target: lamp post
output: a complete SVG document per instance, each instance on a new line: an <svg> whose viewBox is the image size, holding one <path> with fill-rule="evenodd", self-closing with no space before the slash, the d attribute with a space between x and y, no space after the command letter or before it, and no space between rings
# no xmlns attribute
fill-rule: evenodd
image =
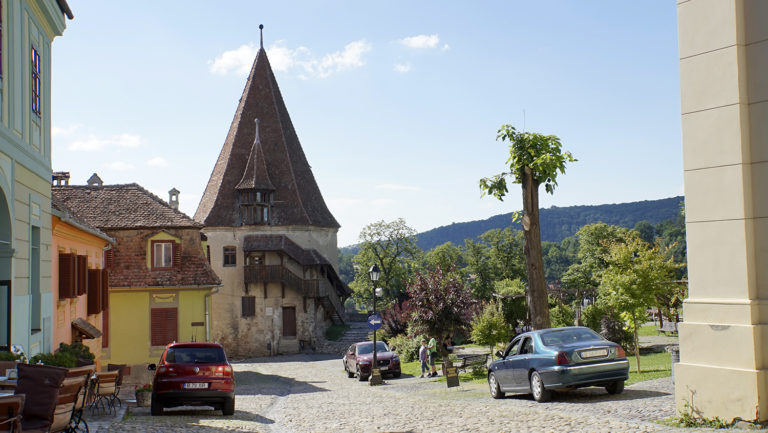
<svg viewBox="0 0 768 433"><path fill-rule="evenodd" d="M373 339L373 360L371 368L371 385L381 384L381 376L377 374L378 372L376 333L376 328L374 328ZM373 311L372 315L376 316L376 301L377 293L376 284L380 276L380 271L376 263L369 269L369 275L373 285Z"/></svg>

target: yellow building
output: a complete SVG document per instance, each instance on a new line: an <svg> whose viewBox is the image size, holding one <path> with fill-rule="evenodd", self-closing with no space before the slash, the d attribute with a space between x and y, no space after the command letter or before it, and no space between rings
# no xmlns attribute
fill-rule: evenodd
<svg viewBox="0 0 768 433"><path fill-rule="evenodd" d="M209 296L220 283L207 261L201 245L200 225L178 210L178 191L173 190L169 204L136 184L114 185L103 185L95 174L87 186L53 186L53 195L80 216L90 225L98 228L116 240L114 248L107 250L105 267L109 271L108 316L103 328L103 363L142 365L157 361L165 345L174 341L206 341L210 336Z"/></svg>

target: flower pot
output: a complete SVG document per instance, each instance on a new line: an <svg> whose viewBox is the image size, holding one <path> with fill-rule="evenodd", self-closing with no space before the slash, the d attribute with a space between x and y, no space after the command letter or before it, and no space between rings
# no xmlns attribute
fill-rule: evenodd
<svg viewBox="0 0 768 433"><path fill-rule="evenodd" d="M141 392L136 392L136 398L137 406L142 407L149 407L151 402L151 392L149 391L143 391Z"/></svg>

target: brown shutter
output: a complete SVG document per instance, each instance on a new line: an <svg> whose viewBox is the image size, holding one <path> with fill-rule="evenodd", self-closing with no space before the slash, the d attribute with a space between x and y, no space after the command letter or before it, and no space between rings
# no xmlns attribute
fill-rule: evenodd
<svg viewBox="0 0 768 433"><path fill-rule="evenodd" d="M242 317L251 317L255 316L255 297L251 296L243 296L241 299Z"/></svg>
<svg viewBox="0 0 768 433"><path fill-rule="evenodd" d="M109 347L109 311L105 310L102 314L102 348L106 348Z"/></svg>
<svg viewBox="0 0 768 433"><path fill-rule="evenodd" d="M107 311L109 308L109 271L106 269L101 269L101 307L102 311Z"/></svg>
<svg viewBox="0 0 768 433"><path fill-rule="evenodd" d="M100 269L92 269L88 271L87 300L87 314L98 314L101 310L101 278L102 274Z"/></svg>
<svg viewBox="0 0 768 433"><path fill-rule="evenodd" d="M151 346L163 346L177 340L177 308L153 308L151 311Z"/></svg>
<svg viewBox="0 0 768 433"><path fill-rule="evenodd" d="M283 336L289 336L296 337L296 307L282 307L283 317Z"/></svg>
<svg viewBox="0 0 768 433"><path fill-rule="evenodd" d="M113 267L114 259L114 247L111 248L105 251L104 256L105 268L111 269Z"/></svg>
<svg viewBox="0 0 768 433"><path fill-rule="evenodd" d="M77 269L77 289L76 296L85 295L87 292L88 275L88 271L87 256L83 255L78 255L76 263Z"/></svg>
<svg viewBox="0 0 768 433"><path fill-rule="evenodd" d="M59 254L59 299L73 298L75 292L74 255L70 254Z"/></svg>
<svg viewBox="0 0 768 433"><path fill-rule="evenodd" d="M181 267L182 247L181 243L173 242L173 267L177 269Z"/></svg>

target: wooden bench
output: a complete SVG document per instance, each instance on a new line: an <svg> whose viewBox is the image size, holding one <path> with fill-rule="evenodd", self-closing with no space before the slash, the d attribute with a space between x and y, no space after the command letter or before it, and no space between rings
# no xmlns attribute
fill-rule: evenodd
<svg viewBox="0 0 768 433"><path fill-rule="evenodd" d="M454 362L454 366L458 369L464 371L470 367L487 367L489 354L468 354L464 355L457 355L458 360Z"/></svg>
<svg viewBox="0 0 768 433"><path fill-rule="evenodd" d="M25 399L25 395L10 395L6 396L0 396L0 431L7 431L11 433L21 433L21 414L23 410Z"/></svg>
<svg viewBox="0 0 768 433"><path fill-rule="evenodd" d="M677 322L665 322L661 328L657 328L657 332L666 334L669 333L677 333Z"/></svg>

